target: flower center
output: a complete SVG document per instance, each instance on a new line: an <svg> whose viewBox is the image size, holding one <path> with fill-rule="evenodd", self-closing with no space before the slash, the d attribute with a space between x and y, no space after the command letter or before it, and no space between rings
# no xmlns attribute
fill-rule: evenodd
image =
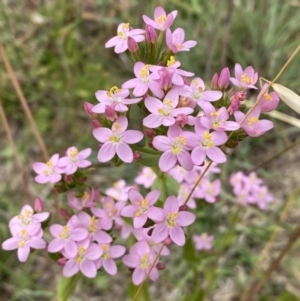
<svg viewBox="0 0 300 301"><path fill-rule="evenodd" d="M202 97L202 95L203 89L200 87L195 87L193 90L193 95L195 99L199 99L199 101Z"/></svg>
<svg viewBox="0 0 300 301"><path fill-rule="evenodd" d="M186 145L186 138L183 136L179 136L172 142L172 146L171 146L173 154L175 155L179 154L182 150L183 146Z"/></svg>
<svg viewBox="0 0 300 301"><path fill-rule="evenodd" d="M264 98L268 101L272 100L272 96L271 98L270 94L266 93L264 94Z"/></svg>
<svg viewBox="0 0 300 301"><path fill-rule="evenodd" d="M252 117L248 122L248 126L252 126L252 125L257 123L258 121L259 123L259 119L256 117Z"/></svg>
<svg viewBox="0 0 300 301"><path fill-rule="evenodd" d="M28 232L24 229L22 229L21 234L21 238L18 244L18 247L21 248L25 246L29 239Z"/></svg>
<svg viewBox="0 0 300 301"><path fill-rule="evenodd" d="M106 211L109 218L112 218L117 212L117 210L114 206L114 205L109 202L106 204Z"/></svg>
<svg viewBox="0 0 300 301"><path fill-rule="evenodd" d="M122 31L117 32L117 35L125 40L128 38L128 31L129 33L130 24L128 23L124 23L122 26Z"/></svg>
<svg viewBox="0 0 300 301"><path fill-rule="evenodd" d="M168 67L172 67L176 62L174 55L173 57L172 55L168 61L167 60L167 65Z"/></svg>
<svg viewBox="0 0 300 301"><path fill-rule="evenodd" d="M177 47L180 51L183 47L183 45L181 44L177 44Z"/></svg>
<svg viewBox="0 0 300 301"><path fill-rule="evenodd" d="M90 224L88 229L89 233L94 233L96 230L96 223L98 222L98 218L97 220L96 217L93 215L90 221Z"/></svg>
<svg viewBox="0 0 300 301"><path fill-rule="evenodd" d="M112 135L109 137L109 141L113 142L114 143L119 143L121 141L121 137L119 132L117 131L113 131Z"/></svg>
<svg viewBox="0 0 300 301"><path fill-rule="evenodd" d="M19 221L20 219L24 225L29 225L31 221L31 217L33 213L34 212L28 209L25 209L22 215L21 213L18 217Z"/></svg>
<svg viewBox="0 0 300 301"><path fill-rule="evenodd" d="M84 261L86 252L87 250L82 246L79 247L79 248L75 259L77 263L82 263L80 262Z"/></svg>
<svg viewBox="0 0 300 301"><path fill-rule="evenodd" d="M163 102L163 107L158 109L158 113L164 116L169 116L171 112L174 107L173 106L173 101L168 99L164 99Z"/></svg>
<svg viewBox="0 0 300 301"><path fill-rule="evenodd" d="M142 269L146 269L149 265L150 264L149 257L149 253L144 254L141 258L140 262L140 266Z"/></svg>
<svg viewBox="0 0 300 301"><path fill-rule="evenodd" d="M150 79L149 78L149 69L151 65L150 64L146 64L141 70L140 72L140 76L142 80L144 83L148 83Z"/></svg>
<svg viewBox="0 0 300 301"><path fill-rule="evenodd" d="M103 252L102 257L105 261L106 260L110 258L109 250L109 246L105 244L103 244L102 247Z"/></svg>
<svg viewBox="0 0 300 301"><path fill-rule="evenodd" d="M175 213L168 213L166 218L166 222L167 226L172 228L176 226L176 220L178 216L178 212L173 212Z"/></svg>
<svg viewBox="0 0 300 301"><path fill-rule="evenodd" d="M161 15L161 16L157 18L157 21L160 25L166 21L167 17L165 15Z"/></svg>
<svg viewBox="0 0 300 301"><path fill-rule="evenodd" d="M106 93L108 97L112 97L116 94L122 90L120 89L116 86L114 86Z"/></svg>
<svg viewBox="0 0 300 301"><path fill-rule="evenodd" d="M138 210L135 214L136 217L138 217L142 214L147 212L148 208L148 201L146 199L142 199L142 201L140 202L135 202L135 204L138 208L139 206L139 212Z"/></svg>
<svg viewBox="0 0 300 301"><path fill-rule="evenodd" d="M46 164L48 168L43 170L42 173L42 174L46 175L50 175L54 174L55 170L51 161L48 161Z"/></svg>
<svg viewBox="0 0 300 301"><path fill-rule="evenodd" d="M212 137L212 134L208 134L210 133L206 131L204 133L204 139L202 139L201 144L201 146L205 148L209 148L214 147L214 143L211 141Z"/></svg>
<svg viewBox="0 0 300 301"><path fill-rule="evenodd" d="M70 231L67 225L63 226L63 228L59 235L59 238L64 240L68 240L70 237Z"/></svg>
<svg viewBox="0 0 300 301"><path fill-rule="evenodd" d="M245 83L246 84L252 84L253 81L252 78L248 77L246 73L243 73L241 77L241 82Z"/></svg>

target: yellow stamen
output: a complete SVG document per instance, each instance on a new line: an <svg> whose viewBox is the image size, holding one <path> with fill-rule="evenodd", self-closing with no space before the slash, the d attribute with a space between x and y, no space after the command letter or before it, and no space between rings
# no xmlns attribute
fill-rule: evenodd
<svg viewBox="0 0 300 301"><path fill-rule="evenodd" d="M77 263L81 263L83 261L87 250L82 246L79 247L76 257L75 258L75 259Z"/></svg>
<svg viewBox="0 0 300 301"><path fill-rule="evenodd" d="M181 44L177 44L177 47L180 51L183 47L183 45Z"/></svg>
<svg viewBox="0 0 300 301"><path fill-rule="evenodd" d="M268 101L272 100L272 96L271 98L270 94L266 93L264 94L264 98Z"/></svg>
<svg viewBox="0 0 300 301"><path fill-rule="evenodd" d="M248 126L251 126L256 123L260 121L259 120L257 117L252 117L248 122Z"/></svg>
<svg viewBox="0 0 300 301"><path fill-rule="evenodd" d="M88 230L90 233L94 233L96 230L96 223L98 222L98 218L97 220L96 217L93 215L90 221L90 225L88 229Z"/></svg>
<svg viewBox="0 0 300 301"><path fill-rule="evenodd" d="M249 77L248 77L246 73L243 73L241 77L241 80L243 83L250 84L252 83L252 79Z"/></svg>
<svg viewBox="0 0 300 301"><path fill-rule="evenodd" d="M158 17L157 21L160 25L161 24L166 21L167 17L165 15L161 15L163 16Z"/></svg>
<svg viewBox="0 0 300 301"><path fill-rule="evenodd" d="M143 77L148 77L149 75L149 69L151 66L151 64L147 64L141 69L140 73L140 77L145 78Z"/></svg>
<svg viewBox="0 0 300 301"><path fill-rule="evenodd" d="M53 167L53 165L51 161L49 161L45 164L49 167Z"/></svg>
<svg viewBox="0 0 300 301"><path fill-rule="evenodd" d="M109 97L113 97L111 96L114 95L118 93L118 92L122 90L120 89L116 86L114 86L110 89L111 90L107 92L107 96Z"/></svg>
<svg viewBox="0 0 300 301"><path fill-rule="evenodd" d="M175 213L168 213L166 218L166 222L169 227L173 227L172 228L176 226L176 220L178 216L178 212L173 212Z"/></svg>
<svg viewBox="0 0 300 301"><path fill-rule="evenodd" d="M167 61L167 66L169 67L173 66L176 62L175 58L176 57L172 56L171 55L170 60Z"/></svg>
<svg viewBox="0 0 300 301"><path fill-rule="evenodd" d="M102 258L106 260L110 258L110 255L108 251L109 251L109 246L105 244L103 244L102 247L103 252L102 257Z"/></svg>
<svg viewBox="0 0 300 301"><path fill-rule="evenodd" d="M176 137L176 141L178 141L182 144L180 145L186 145L186 138L183 136L178 136L180 137Z"/></svg>
<svg viewBox="0 0 300 301"><path fill-rule="evenodd" d="M149 265L150 264L149 259L149 253L146 253L146 254L142 256L140 263L140 267L143 269L146 269Z"/></svg>
<svg viewBox="0 0 300 301"><path fill-rule="evenodd" d="M66 225L64 226L63 227L63 228L59 235L59 238L64 239L68 239L70 237L70 233L69 229L67 225Z"/></svg>
<svg viewBox="0 0 300 301"><path fill-rule="evenodd" d="M76 148L72 148L69 154L70 156L70 157L74 158L78 153L78 150Z"/></svg>
<svg viewBox="0 0 300 301"><path fill-rule="evenodd" d="M121 138L114 135L112 135L111 137L110 135L109 141L116 143L118 143L119 142Z"/></svg>

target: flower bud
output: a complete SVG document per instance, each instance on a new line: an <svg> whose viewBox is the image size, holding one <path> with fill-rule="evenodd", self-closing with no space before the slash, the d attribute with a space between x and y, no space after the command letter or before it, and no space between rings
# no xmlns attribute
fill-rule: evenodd
<svg viewBox="0 0 300 301"><path fill-rule="evenodd" d="M145 131L145 135L150 138L151 138L155 137L156 133L153 129L148 129Z"/></svg>
<svg viewBox="0 0 300 301"><path fill-rule="evenodd" d="M34 210L39 213L43 212L44 206L44 204L42 200L38 197L35 199L34 208Z"/></svg>
<svg viewBox="0 0 300 301"><path fill-rule="evenodd" d="M93 129L94 129L102 127L102 124L100 123L101 122L95 119L93 121L92 119L91 125Z"/></svg>
<svg viewBox="0 0 300 301"><path fill-rule="evenodd" d="M211 89L215 90L218 89L218 83L219 77L218 73L215 73L213 77L212 76L211 85Z"/></svg>
<svg viewBox="0 0 300 301"><path fill-rule="evenodd" d="M164 67L158 71L158 73L160 77L160 85L163 90L168 90L172 85L172 79L175 71L174 69L166 68Z"/></svg>
<svg viewBox="0 0 300 301"><path fill-rule="evenodd" d="M230 82L230 72L228 67L224 67L226 68L223 68L220 74L218 81L218 87L223 90L227 88Z"/></svg>
<svg viewBox="0 0 300 301"><path fill-rule="evenodd" d="M188 211L188 206L186 205L182 205L179 207L179 211Z"/></svg>
<svg viewBox="0 0 300 301"><path fill-rule="evenodd" d="M65 257L61 258L57 260L57 264L60 266L65 266L65 265L67 262L68 261L67 258L63 258Z"/></svg>
<svg viewBox="0 0 300 301"><path fill-rule="evenodd" d="M175 124L182 127L186 125L188 121L188 117L184 114L178 114L176 118Z"/></svg>
<svg viewBox="0 0 300 301"><path fill-rule="evenodd" d="M150 25L146 25L145 31L146 31L145 35L146 39L146 41L151 43L153 44L155 43L157 39L157 35L155 29Z"/></svg>
<svg viewBox="0 0 300 301"><path fill-rule="evenodd" d="M141 158L142 157L140 152L136 151L134 151L133 156L133 160L136 161L140 160Z"/></svg>
<svg viewBox="0 0 300 301"><path fill-rule="evenodd" d="M173 242L171 238L169 237L168 237L164 240L164 244L167 246L171 245Z"/></svg>
<svg viewBox="0 0 300 301"><path fill-rule="evenodd" d="M68 211L64 208L60 208L60 214L67 222L69 220L71 216L70 215Z"/></svg>
<svg viewBox="0 0 300 301"><path fill-rule="evenodd" d="M105 109L105 114L108 119L113 122L114 121L115 121L118 117L115 110L114 105L110 105L110 106L107 105Z"/></svg>
<svg viewBox="0 0 300 301"><path fill-rule="evenodd" d="M71 184L73 182L73 178L72 175L66 175L64 176L64 180L67 184Z"/></svg>
<svg viewBox="0 0 300 301"><path fill-rule="evenodd" d="M92 113L92 109L94 105L88 102L84 102L83 105L85 112L92 118L96 118L97 116L97 114L93 112Z"/></svg>
<svg viewBox="0 0 300 301"><path fill-rule="evenodd" d="M133 38L129 37L128 38L128 48L130 52L134 53L138 51L139 47L137 43Z"/></svg>
<svg viewBox="0 0 300 301"><path fill-rule="evenodd" d="M161 263L163 262L158 262L156 265L157 270L161 270L165 269L165 264Z"/></svg>

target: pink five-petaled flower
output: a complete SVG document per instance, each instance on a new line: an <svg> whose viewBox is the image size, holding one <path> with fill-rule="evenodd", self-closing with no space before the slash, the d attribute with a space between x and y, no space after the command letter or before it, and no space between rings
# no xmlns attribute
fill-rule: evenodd
<svg viewBox="0 0 300 301"><path fill-rule="evenodd" d="M125 181L125 180L122 179L113 183L113 187L111 187L105 190L105 193L107 196L111 196L114 200L118 201L125 202L128 200L128 191L131 187L130 185L129 187Z"/></svg>
<svg viewBox="0 0 300 301"><path fill-rule="evenodd" d="M75 209L81 210L84 208L88 208L95 207L96 205L96 201L94 200L95 198L96 190L97 189L93 188L90 190L85 190L82 195L77 195L73 192L75 191L69 191L67 195L68 201L69 206Z"/></svg>
<svg viewBox="0 0 300 301"><path fill-rule="evenodd" d="M80 271L88 278L92 278L96 277L97 271L96 263L95 263L97 259L99 259L102 253L102 249L98 245L94 243L90 243L87 239L84 243L75 244L75 253L71 256L65 255L69 259L66 263L63 270L63 275L66 277L70 277L74 275Z"/></svg>
<svg viewBox="0 0 300 301"><path fill-rule="evenodd" d="M211 246L214 237L212 236L213 235L209 236L205 233L200 234L202 235L193 235L193 242L194 240L196 250L200 251L201 250L208 250L212 249L212 244Z"/></svg>
<svg viewBox="0 0 300 301"><path fill-rule="evenodd" d="M119 218L121 209L127 204L124 202L118 202L115 204L114 200L110 197L105 197L102 202L103 204L103 209L93 207L91 210L94 215L100 218L100 226L105 230L109 230L111 229L113 225L113 221Z"/></svg>
<svg viewBox="0 0 300 301"><path fill-rule="evenodd" d="M275 110L279 103L280 99L278 95L274 92L268 93L268 88L267 90L268 84L266 83L261 90L257 98L259 100L258 104L261 109L261 112L270 112L274 110ZM263 92L263 96L262 94Z"/></svg>
<svg viewBox="0 0 300 301"><path fill-rule="evenodd" d="M153 142L153 146L160 151L164 152L159 160L159 167L161 171L166 172L170 170L178 161L182 167L188 170L192 170L193 164L190 153L187 151L192 149L191 143L194 138L194 134L190 132L184 132L180 126L174 125L168 128L167 137L162 135L154 137Z"/></svg>
<svg viewBox="0 0 300 301"><path fill-rule="evenodd" d="M142 62L136 62L134 66L134 75L135 73L136 78L132 79L129 80L124 83L123 82L122 88L134 88L133 93L133 95L137 97L145 95L149 89L153 94L159 98L162 98L164 95L164 93L160 87L159 83L156 81L160 78L158 73L154 73L150 74L149 68L150 70L151 65L147 64L146 65Z"/></svg>
<svg viewBox="0 0 300 301"><path fill-rule="evenodd" d="M19 224L13 224L10 226L10 230L13 236L2 243L2 248L5 250L11 250L18 249L18 258L21 262L25 262L28 257L30 252L30 248L37 249L43 249L46 247L46 243L44 239L42 239L43 234L43 230L39 228L29 229L31 228L24 228Z"/></svg>
<svg viewBox="0 0 300 301"><path fill-rule="evenodd" d="M59 156L58 154L54 154L47 163L37 162L33 163L32 167L34 171L39 175L35 177L35 181L38 183L43 184L50 182L52 183L56 183L60 181L61 179L61 175L64 171L60 168L57 165L59 160Z"/></svg>
<svg viewBox="0 0 300 301"><path fill-rule="evenodd" d="M190 48L196 46L197 42L192 40L191 40L184 42L185 34L184 30L182 28L178 28L172 33L170 29L167 29L166 34L166 42L169 49L172 50L173 53L175 53L183 51L190 51Z"/></svg>
<svg viewBox="0 0 300 301"><path fill-rule="evenodd" d="M268 120L260 120L258 119L261 111L260 107L255 107L251 113L247 116L245 120L242 120L245 118L245 114L239 111L234 112L234 116L237 122L239 122L241 126L249 136L253 137L257 137L262 135L266 132L274 127L274 123Z"/></svg>
<svg viewBox="0 0 300 301"><path fill-rule="evenodd" d="M215 132L209 133L209 130L202 126L200 120L201 116L196 119L195 128L196 136L193 141L194 145L191 155L192 162L196 165L200 165L205 161L206 156L214 162L218 163L222 163L226 162L226 156L218 146L224 144L228 138L225 132Z"/></svg>
<svg viewBox="0 0 300 301"><path fill-rule="evenodd" d="M154 172L150 167L144 167L142 170L135 179L134 182L140 185L142 185L146 188L149 189L152 185L157 177L157 176Z"/></svg>
<svg viewBox="0 0 300 301"><path fill-rule="evenodd" d="M123 161L130 164L133 160L133 152L128 144L133 144L139 142L143 137L143 133L139 131L135 130L130 130L126 131L128 124L128 119L124 116L120 116L113 124L111 130L107 128L98 128L93 130L93 134L96 139L102 143L104 143L101 147L98 154L98 160L101 162L106 162L110 160L117 154L119 158Z"/></svg>
<svg viewBox="0 0 300 301"><path fill-rule="evenodd" d="M127 249L123 246L119 245L113 246L108 245L110 244L100 244L100 248L102 248L102 254L100 258L97 262L97 268L103 267L106 272L111 275L116 275L117 273L117 267L115 262L116 261L112 260L120 257L123 256Z"/></svg>
<svg viewBox="0 0 300 301"><path fill-rule="evenodd" d="M126 98L130 95L130 93L128 89L119 89L118 87L114 86L109 91L99 90L95 93L97 99L100 103L96 105L92 108L92 112L99 113L104 113L106 109L107 105L108 106L114 105L114 110L118 112L123 112L128 111L128 109L127 105L138 103L142 98L138 98L130 99Z"/></svg>
<svg viewBox="0 0 300 301"><path fill-rule="evenodd" d="M130 24L128 23L122 23L118 25L117 34L118 35L112 38L105 44L105 48L115 47L114 50L116 53L120 53L125 52L128 48L128 39L131 38L135 40L137 42L141 42L146 38L141 34L145 34L145 30L139 29L132 29L131 31Z"/></svg>
<svg viewBox="0 0 300 301"><path fill-rule="evenodd" d="M229 115L227 111L226 107L221 107L221 108L217 110L213 105L208 102L204 102L206 103L203 103L202 108L205 114L206 115L200 118L200 123L205 127L208 129L212 129L219 132L230 131L234 131L240 128L240 126L237 122L231 121L226 121L229 119Z"/></svg>
<svg viewBox="0 0 300 301"><path fill-rule="evenodd" d="M123 263L127 266L134 269L132 276L132 280L135 285L139 285L144 279L146 275L149 271L152 264L154 260L154 255L146 241L140 241L133 245L130 250L129 253L122 258ZM159 277L158 269L154 266L151 272L150 271L149 277L152 281L156 281Z"/></svg>
<svg viewBox="0 0 300 301"><path fill-rule="evenodd" d="M192 101L197 102L197 104L201 107L204 102L207 101L211 102L219 100L222 96L224 94L220 91L215 91L205 90L205 86L203 80L200 78L194 78L191 82L190 86L185 85L185 86L177 88L178 92L182 95L184 96L192 99Z"/></svg>
<svg viewBox="0 0 300 301"><path fill-rule="evenodd" d="M255 83L257 82L258 76L257 72L255 72L252 66L248 66L245 70L243 70L240 64L236 64L235 67L235 78L231 77L230 80L234 85L240 88L244 89L248 88L257 89L257 87L255 87Z"/></svg>
<svg viewBox="0 0 300 301"><path fill-rule="evenodd" d="M164 217L161 209L154 206L158 199L160 195L160 190L154 190L147 194L145 198L136 190L132 188L128 191L129 199L132 204L123 208L121 211L121 215L127 217L132 217L133 219L134 228L138 229L142 228L145 224L148 217L154 221L159 221Z"/></svg>
<svg viewBox="0 0 300 301"><path fill-rule="evenodd" d="M162 125L167 126L173 125L176 121L175 117L179 114L185 114L183 115L191 114L194 109L187 107L176 108L179 101L179 97L178 93L173 90L168 92L163 101L157 99L149 96L145 98L145 105L147 109L152 113L146 117L143 121L143 125L152 128L156 128Z"/></svg>
<svg viewBox="0 0 300 301"><path fill-rule="evenodd" d="M169 69L170 74L173 74L172 79L172 83L175 85L180 85L178 86L184 85L185 82L182 76L186 77L190 77L194 75L194 73L190 72L181 69L177 69L181 66L181 64L178 60L177 62L174 56L171 56L169 60L167 62L167 67ZM159 75L159 77L163 75L163 74L160 73L160 70L164 69L166 67L160 66L151 66L150 69L153 73L152 74L156 76Z"/></svg>
<svg viewBox="0 0 300 301"><path fill-rule="evenodd" d="M155 8L154 15L154 20L150 19L148 16L144 15L143 14L143 19L146 24L151 26L162 31L164 31L171 26L177 15L177 10L173 11L167 15L166 14L165 10L161 7L159 6Z"/></svg>
<svg viewBox="0 0 300 301"><path fill-rule="evenodd" d="M165 215L162 221L156 225L152 233L152 239L154 243L158 243L163 241L169 236L176 245L183 246L185 243L185 235L182 227L191 225L195 220L195 215L187 211L179 211L179 204L177 198L174 196L169 196L165 201L163 210Z"/></svg>
<svg viewBox="0 0 300 301"><path fill-rule="evenodd" d="M68 148L66 152L66 156L59 159L58 164L60 168L64 169L65 174L69 175L74 174L77 170L79 168L85 168L91 165L90 161L86 160L90 155L92 150L89 148L83 150L79 152L77 148L73 146L69 148Z"/></svg>
<svg viewBox="0 0 300 301"><path fill-rule="evenodd" d="M68 257L75 257L77 249L76 241L81 241L85 239L89 234L88 230L84 228L80 227L74 227L73 223L76 222L77 218L78 217L74 216L68 221L68 223L64 226L57 224L51 225L49 229L51 233L55 238L49 243L48 248L48 252L53 253L59 252L64 250Z"/></svg>

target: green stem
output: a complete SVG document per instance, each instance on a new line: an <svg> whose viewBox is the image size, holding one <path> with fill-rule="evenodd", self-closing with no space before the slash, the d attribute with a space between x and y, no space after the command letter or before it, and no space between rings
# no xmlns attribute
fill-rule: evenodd
<svg viewBox="0 0 300 301"><path fill-rule="evenodd" d="M132 149L133 149L140 152L145 153L146 153L157 155L159 156L163 153L154 150L148 149L141 147L140 147L136 145L132 144L133 145L130 145Z"/></svg>

